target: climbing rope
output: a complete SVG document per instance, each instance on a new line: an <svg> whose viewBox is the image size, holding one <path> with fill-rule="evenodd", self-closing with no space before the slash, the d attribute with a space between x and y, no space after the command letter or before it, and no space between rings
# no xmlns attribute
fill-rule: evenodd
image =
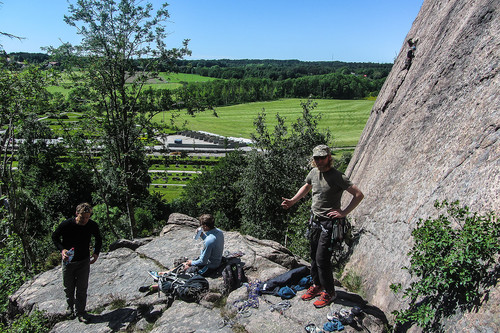
<svg viewBox="0 0 500 333"><path fill-rule="evenodd" d="M243 317L247 317L251 315L250 310L252 308L259 308L258 287L261 281L256 280L256 281L245 284L247 288L248 294L248 299L244 300L237 300L232 304L238 309L238 315Z"/></svg>

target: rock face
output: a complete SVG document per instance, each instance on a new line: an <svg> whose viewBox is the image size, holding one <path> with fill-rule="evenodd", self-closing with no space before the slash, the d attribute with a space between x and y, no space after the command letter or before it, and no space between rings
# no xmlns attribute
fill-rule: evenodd
<svg viewBox="0 0 500 333"><path fill-rule="evenodd" d="M330 310L350 309L355 305L363 309L363 314L350 326L346 325L346 332L355 332L364 326L372 332L385 332L387 319L384 313L364 300L360 296L346 291L342 287L337 288L338 299L332 308L317 309L309 302L301 301L300 296L306 291L299 291L298 295L290 300L290 308L275 308L282 298L271 295L263 295L257 298L258 306L246 308L245 314L238 311L249 299L247 286L243 286L229 294L225 306L221 305L223 278L209 278L210 290L199 303L187 303L180 300L169 301L163 293L145 294L138 291L139 287L153 282L147 270L161 271L172 267L175 260L182 257L194 258L199 255L202 242L192 238L199 223L191 217L180 214L172 214L159 236L135 241L121 241L113 244L114 251L101 254L98 261L91 266L88 295L87 309L92 315L91 323L86 325L75 319L71 320L63 318L66 305L63 291L61 267L42 273L26 283L10 297L10 314L29 312L35 307L44 311L56 324L51 332L114 332L118 331L137 332L255 332L303 332L305 324L314 323L321 328L327 321L326 316ZM276 242L248 237L235 232L225 232L225 250L231 252L241 251L245 254L240 259L244 265L245 274L253 285L259 281L265 281L306 263L296 258L285 248Z"/></svg>
<svg viewBox="0 0 500 333"><path fill-rule="evenodd" d="M473 211L484 212L500 208L500 28L500 2L496 0L425 0L405 40L412 39L417 43L410 69L404 69L408 47L406 40L383 88L379 95L346 173L363 191L365 198L361 205L351 214L363 233L345 272L353 271L363 277L368 300L388 312L401 307L401 300L394 297L388 286L394 282L408 282L409 276L400 268L409 262L407 254L412 245L411 232L419 218L437 217L433 203L437 200L459 201ZM493 312L498 319L498 296L483 306L483 313ZM491 331L500 331L498 320L489 320ZM485 322L471 315L461 320ZM471 327L462 322L461 328ZM487 308L496 306L495 311Z"/></svg>

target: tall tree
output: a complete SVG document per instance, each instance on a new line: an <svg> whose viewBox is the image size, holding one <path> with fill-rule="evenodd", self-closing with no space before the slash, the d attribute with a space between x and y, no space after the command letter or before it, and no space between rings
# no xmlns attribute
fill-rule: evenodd
<svg viewBox="0 0 500 333"><path fill-rule="evenodd" d="M303 110L302 116L292 123L290 129L285 123L285 119L276 114L277 124L271 132L267 125L265 113L260 114L254 122L256 131L252 136L256 148L248 156L248 165L243 172L239 184L241 191L241 198L237 205L241 212L241 231L257 237L284 242L286 232L289 213L283 210L280 205L282 197L287 195L302 185L308 170L312 148L319 144L328 143L331 135L329 131L319 131L317 126L322 116L311 114L317 104L311 100L300 102Z"/></svg>
<svg viewBox="0 0 500 333"><path fill-rule="evenodd" d="M85 138L86 147L102 147L101 164L95 167L99 190L97 194L107 205L113 201L127 212L130 223L130 234L134 238L137 231L135 227L134 208L141 197L148 195L147 190L150 181L145 164L145 152L142 137L152 137L156 129L150 119L162 109L150 103L144 97L144 86L149 79L156 77L159 65L164 65L191 53L187 48L188 40L185 40L181 48L167 49L164 41L166 37L165 23L169 16L166 3L152 16L153 6L149 3L142 5L142 1L128 0L79 0L69 5L69 15L65 16L65 22L71 26L75 27L82 38L81 45L74 47L66 44L58 49L49 49L55 54L65 53L64 59L73 61L68 68L79 70L73 72L73 80L75 84L83 87L85 94L82 98L87 104L85 121L80 122L81 138ZM98 175L99 168L103 172Z"/></svg>
<svg viewBox="0 0 500 333"><path fill-rule="evenodd" d="M13 163L16 159L17 150L20 139L24 139L21 129L31 119L36 118L38 114L48 112L50 95L44 87L49 83L46 79L52 76L44 74L38 67L29 67L22 71L9 70L5 64L0 63L0 125L2 129L0 133L0 195L6 196L0 199L7 209L3 217L6 223L1 225L1 235L8 235L15 233L20 237L24 254L24 262L27 269L34 265L35 255L31 245L31 236L27 229L32 221L27 217L32 211L31 207L35 206L33 198L25 190L24 186L16 178L15 169Z"/></svg>

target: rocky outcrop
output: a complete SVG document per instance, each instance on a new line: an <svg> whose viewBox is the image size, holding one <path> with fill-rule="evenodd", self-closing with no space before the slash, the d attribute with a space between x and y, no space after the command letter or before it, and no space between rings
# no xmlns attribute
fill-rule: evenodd
<svg viewBox="0 0 500 333"><path fill-rule="evenodd" d="M409 283L409 275L400 268L409 262L407 254L412 245L411 232L419 219L438 215L432 204L437 200L459 201L474 211L482 212L500 209L500 78L500 2L496 0L425 0L421 9L406 38L417 42L410 69L404 69L408 46L405 42L390 74L378 97L350 164L346 172L365 194L364 202L351 214L363 232L345 271L362 275L368 299L385 311L390 312L402 305L402 300L395 297L388 287L393 282ZM500 331L498 320L475 317L472 313L459 319L467 322L460 327L468 327L475 320L482 323L490 322L480 330ZM498 318L498 296L483 306L483 313L491 313Z"/></svg>
<svg viewBox="0 0 500 333"><path fill-rule="evenodd" d="M92 313L91 323L86 325L75 320L64 319L65 303L60 266L39 275L26 283L10 297L10 314L24 313L36 308L43 311L56 323L52 332L110 332L119 331L138 332L142 331L157 332L232 332L236 330L244 332L303 332L305 324L312 323L321 326L327 322L326 316L330 308L317 309L309 302L304 302L297 296L291 299L289 308L275 308L282 299L271 295L257 297L258 307L248 307L244 313L238 311L249 298L247 286L243 286L229 294L225 303L221 292L223 285L223 278L209 278L210 290L199 303L187 303L180 300L168 301L164 294L145 294L138 291L138 287L152 283L148 270L160 271L172 267L175 260L182 257L194 258L199 254L202 241L192 239L198 224L197 220L183 214L172 214L159 236L135 241L120 241L113 245L114 251L101 254L97 262L91 266L87 310ZM230 253L240 251L244 253L241 259L247 276L252 284L267 280L306 263L296 258L285 248L276 242L244 236L236 232L225 232L225 250ZM364 312L352 325L346 327L346 332L354 332L362 326L373 332L385 332L387 320L385 314L359 296L339 287L338 292L339 299L332 309L349 309L354 306L362 308ZM306 291L299 291L299 296Z"/></svg>

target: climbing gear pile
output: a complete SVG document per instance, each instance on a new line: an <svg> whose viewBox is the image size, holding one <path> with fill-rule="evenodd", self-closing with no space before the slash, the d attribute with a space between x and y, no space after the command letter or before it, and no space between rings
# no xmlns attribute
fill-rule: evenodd
<svg viewBox="0 0 500 333"><path fill-rule="evenodd" d="M305 326L305 330L306 332L315 333L323 333L323 330L315 325L314 323L310 323Z"/></svg>
<svg viewBox="0 0 500 333"><path fill-rule="evenodd" d="M260 281L256 280L255 282L245 283L247 289L248 295L248 299L244 300L238 300L233 302L233 306L235 306L238 310L238 315L245 317L247 317L251 314L250 311L251 307L256 309L259 308L259 301L258 297L259 295L258 288Z"/></svg>
<svg viewBox="0 0 500 333"><path fill-rule="evenodd" d="M276 304L271 304L269 307L269 308L271 312L276 311L283 315L284 311L290 308L291 306L290 300L289 302L287 299Z"/></svg>
<svg viewBox="0 0 500 333"><path fill-rule="evenodd" d="M327 318L330 322L335 320L348 325L353 323L354 319L354 315L351 311L344 309L339 310L341 311L332 311L327 314ZM361 311L358 307L357 309Z"/></svg>

